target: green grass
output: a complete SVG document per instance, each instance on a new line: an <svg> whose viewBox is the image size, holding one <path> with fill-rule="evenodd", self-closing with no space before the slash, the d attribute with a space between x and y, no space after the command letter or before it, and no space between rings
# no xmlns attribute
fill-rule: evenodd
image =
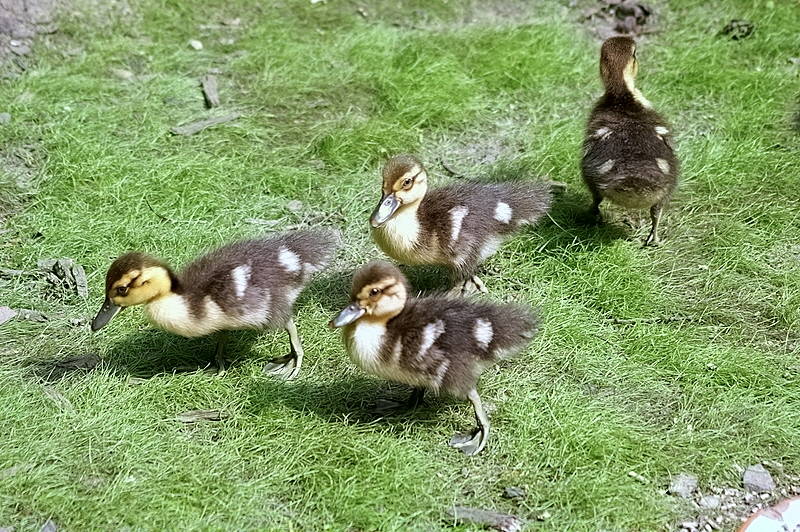
<svg viewBox="0 0 800 532"><path fill-rule="evenodd" d="M641 249L646 223L633 231L621 223L625 212L607 208L608 226L587 229L577 221L589 202L577 169L585 114L599 91L596 63L598 44L563 3L485 2L383 2L359 17L356 3L210 1L144 0L127 12L120 7L78 9L62 16L60 32L38 41L33 66L18 79L0 83L0 110L13 114L12 124L0 127L0 212L6 232L0 234L0 267L31 269L39 258L70 256L85 266L90 281L90 300L52 292L31 277L0 278L1 305L42 310L54 317L47 323L12 321L0 326L0 525L33 530L50 517L65 529L428 530L451 527L444 513L452 503L499 509L532 520L546 510L553 516L537 530L667 530L692 511L662 493L672 474L686 470L699 475L702 489L740 484L734 465L777 459L789 473L800 474L800 334L800 234L797 119L800 77L788 58L795 55L800 14L794 2L721 2L715 12L694 0L658 3L660 31L640 42L640 88L673 122L683 166L682 184L665 219L662 248ZM492 440L481 456L468 460L445 445L450 434L471 424L470 406L444 398L407 417L378 421L364 411L377 397L403 390L359 373L325 323L345 301L350 270L380 253L369 240L366 219L379 195L377 170L387 153L414 151L429 162L436 183L448 182L440 158L480 179L523 178L544 174L570 184L548 221L510 241L486 266L484 277L494 300L515 300L544 308L543 332L520 358L485 373L480 391L494 406ZM98 335L68 321L91 316L101 303L105 270L116 255L132 247L157 254L179 265L211 246L261 231L246 218L281 219L281 226L324 218L343 229L347 241L334 266L304 294L296 312L308 362L296 383L275 382L260 374L266 360L287 348L284 333L237 334L231 347L239 361L223 379L174 369L204 361L212 340L185 340L149 328L139 310L128 310ZM244 118L191 137L171 137L169 127L206 115L196 79L218 67L223 110L241 110ZM49 384L73 405L57 407L30 365L90 352L103 356L102 368ZM175 414L194 408L221 408L231 413L224 422L185 426L174 421ZM730 18L747 18L757 25L753 37L736 43L713 35ZM519 504L500 498L503 486L526 486L529 496ZM199 29L241 16L241 28ZM31 167L3 162L23 152ZM130 69L137 79L120 80L112 69ZM305 211L293 214L286 203L302 199ZM206 43L201 52L186 46L193 37ZM675 316L687 319L659 324L652 319ZM628 477L629 470L645 476L647 485ZM147 377L145 384L131 385L128 376Z"/></svg>

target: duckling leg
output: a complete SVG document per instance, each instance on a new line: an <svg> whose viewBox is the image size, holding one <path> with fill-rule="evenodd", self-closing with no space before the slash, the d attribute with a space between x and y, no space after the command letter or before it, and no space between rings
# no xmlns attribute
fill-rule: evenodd
<svg viewBox="0 0 800 532"><path fill-rule="evenodd" d="M382 415L394 414L404 410L411 410L420 406L423 402L425 392L425 388L420 388L414 387L408 399L404 402L385 399L379 399L376 404L371 410L372 413Z"/></svg>
<svg viewBox="0 0 800 532"><path fill-rule="evenodd" d="M599 192L592 190L593 202L589 212L589 215L593 223L602 223L602 215L599 207L603 199Z"/></svg>
<svg viewBox="0 0 800 532"><path fill-rule="evenodd" d="M223 330L218 333L217 339L217 343L215 351L215 361L218 369L217 376L222 377L226 372L226 361L224 356L226 343L227 343L227 331Z"/></svg>
<svg viewBox="0 0 800 532"><path fill-rule="evenodd" d="M471 277L471 281L479 292L484 294L488 293L488 290L485 285L482 281L476 274Z"/></svg>
<svg viewBox="0 0 800 532"><path fill-rule="evenodd" d="M658 235L658 228L663 210L663 202L659 202L651 207L650 212L651 220L652 224L650 233L644 244L646 246L658 246L660 242Z"/></svg>
<svg viewBox="0 0 800 532"><path fill-rule="evenodd" d="M452 447L460 449L465 455L472 456L478 454L485 446L488 440L490 427L489 419L484 410L477 390L473 388L469 393L468 397L474 408L477 425L475 429L465 433L456 433L452 438L449 444Z"/></svg>
<svg viewBox="0 0 800 532"><path fill-rule="evenodd" d="M283 376L287 380L291 380L297 377L300 371L303 359L304 353L295 324L291 318L290 318L286 326L286 330L289 336L290 344L290 353L280 357L273 358L264 368L264 372L270 374Z"/></svg>

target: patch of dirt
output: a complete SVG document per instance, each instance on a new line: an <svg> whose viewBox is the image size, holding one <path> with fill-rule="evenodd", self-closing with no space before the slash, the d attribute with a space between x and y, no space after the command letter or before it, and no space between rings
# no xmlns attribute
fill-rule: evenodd
<svg viewBox="0 0 800 532"><path fill-rule="evenodd" d="M14 71L23 71L27 69L27 59L31 52L34 39L37 35L53 33L58 29L54 21L55 13L60 4L61 0L0 0L0 64L5 72L2 77L14 76Z"/></svg>
<svg viewBox="0 0 800 532"><path fill-rule="evenodd" d="M674 496L682 497L690 502L692 510L687 516L676 524L674 530L682 532L696 532L718 530L732 530L739 526L753 514L763 509L768 508L787 498L800 494L800 477L785 473L782 464L772 461L763 461L769 470L758 464L745 469L737 465L742 477L742 484L737 487L728 487L712 486L704 490L697 489L696 482L684 493L672 492ZM754 472L767 481L762 484L753 481ZM777 478L773 479L769 471Z"/></svg>
<svg viewBox="0 0 800 532"><path fill-rule="evenodd" d="M34 195L35 183L35 176L38 158L36 147L30 143L21 146L0 148L0 228L11 214L19 209L29 196Z"/></svg>
<svg viewBox="0 0 800 532"><path fill-rule="evenodd" d="M594 0L590 2L583 0L571 0L570 7L580 10L581 14L579 20L586 25L595 36L602 40L615 36L626 35L634 37L658 31L654 19L655 11L650 4L641 3L635 0Z"/></svg>
<svg viewBox="0 0 800 532"><path fill-rule="evenodd" d="M474 128L463 134L455 134L451 131L443 132L421 151L420 155L428 168L436 173L456 178L474 179L481 178L497 173L497 166L507 166L526 150L523 137L512 132L525 132L531 123L522 118L515 109L510 109L507 116L487 126ZM508 173L513 173L510 169Z"/></svg>

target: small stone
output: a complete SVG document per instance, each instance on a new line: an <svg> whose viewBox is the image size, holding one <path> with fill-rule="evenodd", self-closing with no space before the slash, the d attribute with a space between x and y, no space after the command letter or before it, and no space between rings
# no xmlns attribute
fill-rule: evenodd
<svg viewBox="0 0 800 532"><path fill-rule="evenodd" d="M294 213L298 213L302 211L304 206L303 207L303 203L299 200L292 200L287 203L287 207L290 211Z"/></svg>
<svg viewBox="0 0 800 532"><path fill-rule="evenodd" d="M23 44L19 44L21 45L11 47L11 51L15 54L19 56L24 56L30 54L31 50L30 46Z"/></svg>
<svg viewBox="0 0 800 532"><path fill-rule="evenodd" d="M198 40L193 39L188 42L188 43L191 48L198 51L203 49L203 44L202 42Z"/></svg>
<svg viewBox="0 0 800 532"><path fill-rule="evenodd" d="M115 76L124 81L132 81L135 77L134 73L128 70L124 69L119 69L115 68L111 70L111 71Z"/></svg>
<svg viewBox="0 0 800 532"><path fill-rule="evenodd" d="M523 488L519 487L510 486L503 489L502 498L511 499L518 499L526 497L526 492Z"/></svg>
<svg viewBox="0 0 800 532"><path fill-rule="evenodd" d="M699 523L695 521L687 521L680 524L681 528L689 530L697 529L699 527Z"/></svg>
<svg viewBox="0 0 800 532"><path fill-rule="evenodd" d="M769 493L761 493L759 496L761 500L767 500L771 498L771 494Z"/></svg>
<svg viewBox="0 0 800 532"><path fill-rule="evenodd" d="M668 493L687 499L691 498L692 494L697 488L698 484L698 480L696 476L685 473L680 473L672 478L670 485L668 489Z"/></svg>
<svg viewBox="0 0 800 532"><path fill-rule="evenodd" d="M40 532L57 532L58 529L55 523L50 519L48 519L42 526L40 529Z"/></svg>
<svg viewBox="0 0 800 532"><path fill-rule="evenodd" d="M648 482L646 478L640 474L634 471L629 471L628 474L629 477L643 484L647 484Z"/></svg>
<svg viewBox="0 0 800 532"><path fill-rule="evenodd" d="M41 312L33 310L25 309L17 309L16 311L19 319L28 321L41 322L45 322L49 320L48 316Z"/></svg>
<svg viewBox="0 0 800 532"><path fill-rule="evenodd" d="M711 362L708 362L706 366L708 370L713 371L717 370L718 368L719 367L715 364Z"/></svg>
<svg viewBox="0 0 800 532"><path fill-rule="evenodd" d="M769 472L760 464L750 466L746 469L743 475L743 484L746 489L753 492L769 492L775 489L775 484Z"/></svg>
<svg viewBox="0 0 800 532"><path fill-rule="evenodd" d="M10 123L11 119L11 114L6 112L2 112L4 113L0 113L0 124L6 124Z"/></svg>
<svg viewBox="0 0 800 532"><path fill-rule="evenodd" d="M716 495L708 495L701 498L698 503L701 508L708 509L715 509L719 507L721 503L720 497Z"/></svg>
<svg viewBox="0 0 800 532"><path fill-rule="evenodd" d="M536 519L539 521L545 521L551 518L552 517L549 511L544 511L544 512L538 515L537 515Z"/></svg>
<svg viewBox="0 0 800 532"><path fill-rule="evenodd" d="M229 46L235 44L235 39L231 38L222 38L221 37L220 42L222 45L227 45Z"/></svg>
<svg viewBox="0 0 800 532"><path fill-rule="evenodd" d="M18 313L6 306L0 306L0 324L4 323L15 317Z"/></svg>

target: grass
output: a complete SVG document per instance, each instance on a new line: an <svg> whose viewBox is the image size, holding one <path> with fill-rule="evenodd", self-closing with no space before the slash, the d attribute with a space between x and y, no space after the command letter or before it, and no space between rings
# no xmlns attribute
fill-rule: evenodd
<svg viewBox="0 0 800 532"><path fill-rule="evenodd" d="M91 284L89 301L55 292L27 276L0 280L3 305L41 310L54 317L46 323L12 321L0 326L0 428L0 525L35 530L49 517L66 529L415 530L450 529L445 511L452 503L499 509L532 520L546 510L553 516L535 527L544 530L666 530L693 511L662 493L671 475L686 470L699 476L702 488L740 485L734 465L779 460L788 473L800 474L800 388L797 365L800 351L800 224L798 220L798 68L791 64L800 14L792 2L720 2L715 11L694 0L658 3L660 31L640 43L640 88L673 122L683 166L682 185L665 219L662 248L641 249L646 224L632 230L621 223L624 212L608 208L609 225L595 229L577 223L589 200L576 169L584 118L599 89L596 70L597 43L563 1L531 6L522 2L382 2L359 17L356 3L260 3L235 0L188 3L171 0L142 0L129 9L82 4L62 16L60 31L37 42L35 62L22 77L0 83L0 103L14 120L0 129L0 162L23 150L29 166L5 164L0 173L5 233L0 234L0 266L31 270L39 258L69 256L85 266ZM485 373L481 395L495 405L493 438L484 454L469 460L445 446L449 435L472 422L468 405L442 398L408 417L376 421L364 409L379 396L403 390L361 374L349 363L338 337L323 326L346 299L350 270L380 253L369 240L365 219L379 196L377 169L388 153L414 151L430 163L436 182L448 182L440 157L478 179L524 178L544 174L570 184L547 222L515 238L487 263L484 278L495 301L509 299L544 307L544 330L520 358ZM344 230L347 242L335 265L302 296L296 318L307 353L306 369L296 383L275 382L261 375L262 365L287 347L283 333L235 334L232 349L239 361L223 379L174 369L204 361L212 340L185 340L149 328L139 310L128 311L96 336L68 320L89 317L100 306L105 268L124 249L143 249L181 265L206 248L263 230L246 218L281 220L281 226L324 217ZM191 137L171 137L169 127L207 115L195 80L212 68L219 68L223 109L243 111L244 118ZM103 356L102 368L47 384L33 376L30 364L91 352ZM177 412L216 407L231 413L224 422L185 426L173 421ZM712 35L732 17L754 21L755 35L738 43ZM517 504L499 497L508 485L526 486L529 497ZM69 401L60 405L45 393L46 386ZM112 69L133 71L134 81L121 80ZM193 37L206 43L200 52L186 46ZM299 214L286 207L295 198L305 205ZM676 316L687 319L660 324L655 318ZM645 476L645 485L628 476L630 470ZM240 16L241 27L218 23ZM148 379L141 385L129 384L130 375Z"/></svg>

